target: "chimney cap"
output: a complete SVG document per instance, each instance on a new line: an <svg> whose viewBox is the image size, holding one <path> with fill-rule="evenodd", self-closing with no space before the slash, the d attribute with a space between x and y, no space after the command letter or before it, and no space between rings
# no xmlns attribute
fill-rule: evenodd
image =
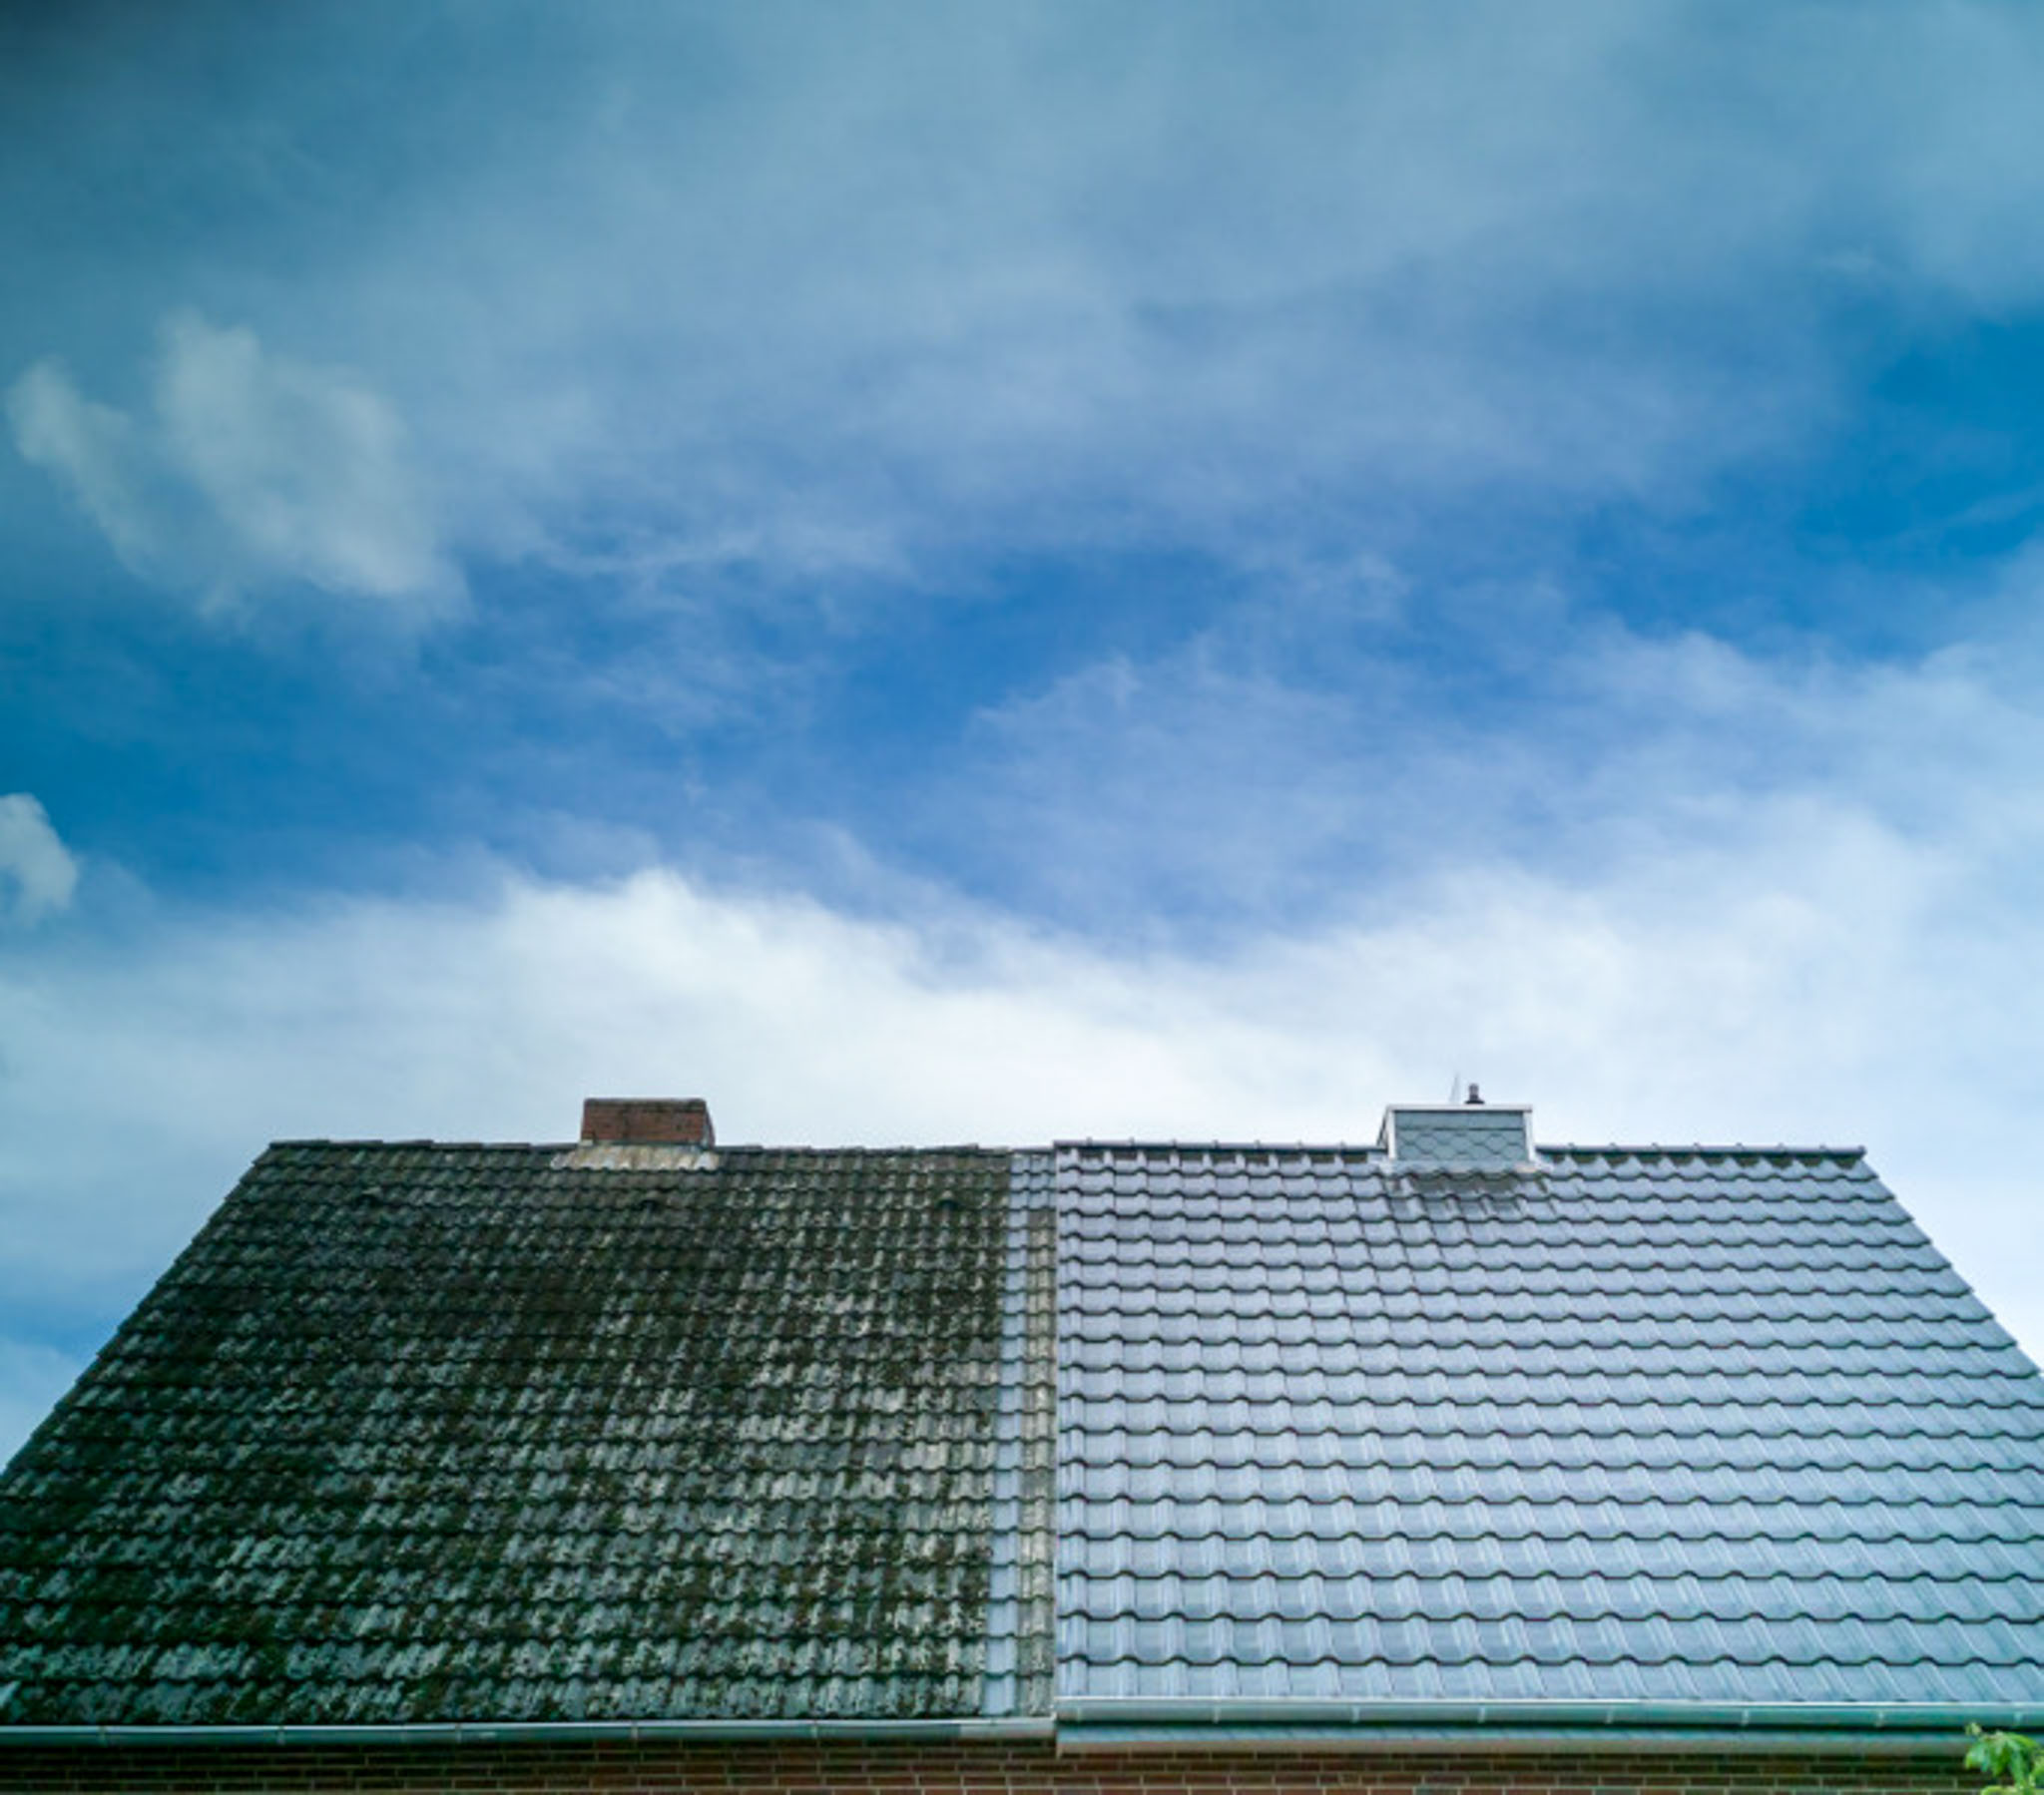
<svg viewBox="0 0 2044 1795"><path fill-rule="evenodd" d="M714 1145L714 1128L705 1099L590 1099L584 1101L580 1138L583 1143Z"/></svg>

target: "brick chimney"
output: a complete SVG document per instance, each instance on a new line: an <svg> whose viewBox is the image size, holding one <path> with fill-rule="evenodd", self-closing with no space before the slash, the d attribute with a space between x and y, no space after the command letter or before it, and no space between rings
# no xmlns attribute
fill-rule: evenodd
<svg viewBox="0 0 2044 1795"><path fill-rule="evenodd" d="M703 1099L670 1100L626 1099L585 1099L580 1138L583 1144L648 1144L714 1146L715 1135L707 1104Z"/></svg>

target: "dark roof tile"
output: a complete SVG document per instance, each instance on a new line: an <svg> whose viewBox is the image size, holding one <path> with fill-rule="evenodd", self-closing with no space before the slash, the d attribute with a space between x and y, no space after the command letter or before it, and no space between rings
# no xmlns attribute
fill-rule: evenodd
<svg viewBox="0 0 2044 1795"><path fill-rule="evenodd" d="M186 1723L835 1714L867 1718L981 1713L991 1624L1021 1624L1014 1602L991 1616L998 1413L1049 1381L1049 1329L1003 1335L1009 1260L1029 1257L1007 1153L722 1151L685 1170L591 1170L564 1164L567 1148L287 1143L267 1152L0 1483L0 1682L16 1683L4 1721ZM1012 1675L995 1701L1025 1699Z"/></svg>

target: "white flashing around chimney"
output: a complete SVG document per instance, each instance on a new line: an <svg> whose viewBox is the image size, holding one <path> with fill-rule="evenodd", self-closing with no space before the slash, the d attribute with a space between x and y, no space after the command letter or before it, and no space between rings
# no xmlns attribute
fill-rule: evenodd
<svg viewBox="0 0 2044 1795"><path fill-rule="evenodd" d="M551 1169L648 1170L714 1170L721 1163L717 1150L697 1145L653 1143L596 1142L584 1142L555 1154L549 1162Z"/></svg>

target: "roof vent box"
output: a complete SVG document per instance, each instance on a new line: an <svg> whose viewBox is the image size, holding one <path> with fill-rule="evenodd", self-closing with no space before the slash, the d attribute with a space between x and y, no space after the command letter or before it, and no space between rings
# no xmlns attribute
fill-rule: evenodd
<svg viewBox="0 0 2044 1795"><path fill-rule="evenodd" d="M1536 1163L1528 1106L1493 1106L1473 1101L1460 1105L1396 1105L1386 1108L1378 1143L1392 1161L1404 1168L1483 1171L1522 1170Z"/></svg>

